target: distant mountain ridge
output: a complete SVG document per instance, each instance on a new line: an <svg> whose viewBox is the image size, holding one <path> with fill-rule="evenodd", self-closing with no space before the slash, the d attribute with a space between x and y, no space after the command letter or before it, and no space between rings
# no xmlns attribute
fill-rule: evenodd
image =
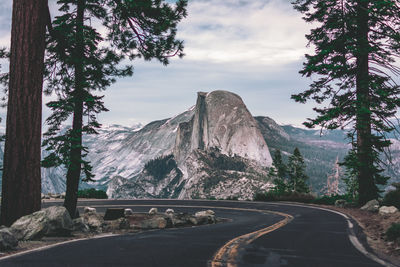
<svg viewBox="0 0 400 267"><path fill-rule="evenodd" d="M106 190L111 197L122 198L151 198L155 197L170 198L224 198L241 196L248 200L256 190L265 190L271 186L271 182L268 178L266 168L272 163L271 155L277 149L281 150L285 160L289 157L296 146L304 156L311 185L314 192L320 192L325 185L327 177L332 172L337 156L341 161L349 149L344 131L337 130L324 132L321 136L319 130L304 129L288 125L278 125L272 118L259 116L253 118L239 96L225 91L217 91L210 93L200 93L198 103L188 110L171 118L152 122L144 126L138 125L131 127L115 125L105 126L99 131L99 135L86 136L83 141L89 148L88 159L92 162L96 183L81 183L80 188L93 187ZM42 169L42 191L56 193L65 192L65 169L59 168ZM161 178L155 178L144 169L146 163L154 159L167 156L172 154L177 167ZM392 165L388 172L393 177L392 181L400 180L400 141L393 140ZM0 156L2 159L3 152L0 146ZM225 98L225 102L220 100Z"/></svg>

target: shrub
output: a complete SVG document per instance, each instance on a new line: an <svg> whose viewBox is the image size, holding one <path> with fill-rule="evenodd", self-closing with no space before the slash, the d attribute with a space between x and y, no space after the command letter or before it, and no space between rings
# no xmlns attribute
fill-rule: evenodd
<svg viewBox="0 0 400 267"><path fill-rule="evenodd" d="M394 206L399 209L400 209L400 186L398 186L397 185L396 190L390 191L385 195L383 200L382 205L387 206Z"/></svg>
<svg viewBox="0 0 400 267"><path fill-rule="evenodd" d="M306 203L311 203L313 202L315 198L312 194L304 193L293 192L285 193L281 194L273 191L270 191L266 193L258 193L254 196L254 200L257 201L288 201Z"/></svg>
<svg viewBox="0 0 400 267"><path fill-rule="evenodd" d="M390 228L386 231L386 236L387 240L392 241L394 241L400 238L400 223L393 223Z"/></svg>
<svg viewBox="0 0 400 267"><path fill-rule="evenodd" d="M97 190L93 188L88 189L80 190L78 192L78 198L88 198L103 199L107 199L108 197L105 191L101 190Z"/></svg>
<svg viewBox="0 0 400 267"><path fill-rule="evenodd" d="M312 202L316 204L331 205L335 205L335 202L338 200L342 199L349 203L356 203L357 201L352 198L353 197L348 194L344 194L346 195L338 195L324 196L316 198L316 199Z"/></svg>

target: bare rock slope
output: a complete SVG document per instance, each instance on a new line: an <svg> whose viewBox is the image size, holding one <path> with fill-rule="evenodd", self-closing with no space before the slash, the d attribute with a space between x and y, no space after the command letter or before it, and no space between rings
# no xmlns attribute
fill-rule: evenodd
<svg viewBox="0 0 400 267"><path fill-rule="evenodd" d="M109 183L108 192L112 197L121 198L159 197L166 198L176 197L181 198L228 198L251 199L256 191L268 188L271 184L268 180L267 167L271 167L272 161L268 147L258 127L257 123L248 110L240 97L235 94L225 91L215 91L210 93L198 92L198 99L191 118L180 123L176 130L175 140L170 157L165 153L145 166L141 173L127 179L116 177ZM171 169L171 159L175 162ZM166 148L163 152L170 152Z"/></svg>

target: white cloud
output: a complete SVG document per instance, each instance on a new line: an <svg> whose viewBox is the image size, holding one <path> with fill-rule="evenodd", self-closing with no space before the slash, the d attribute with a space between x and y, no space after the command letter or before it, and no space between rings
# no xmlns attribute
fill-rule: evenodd
<svg viewBox="0 0 400 267"><path fill-rule="evenodd" d="M294 10L287 1L277 0L266 1L262 0L210 0L206 1L189 1L188 16L180 25L178 36L186 41L186 60L191 60L220 63L229 62L245 63L252 65L268 65L285 64L297 61L302 57L307 50L304 35L308 30L308 26L302 22L300 14Z"/></svg>

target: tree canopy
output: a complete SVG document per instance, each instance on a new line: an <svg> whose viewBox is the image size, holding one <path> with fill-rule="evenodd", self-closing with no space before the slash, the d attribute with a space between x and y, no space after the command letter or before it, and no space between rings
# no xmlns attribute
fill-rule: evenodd
<svg viewBox="0 0 400 267"><path fill-rule="evenodd" d="M321 126L327 129L349 129L348 135L353 146L352 150L344 162L346 166L357 178L359 185L360 204L377 197L379 192L377 185L385 184L387 179L382 173L383 169L378 155L390 146L390 141L386 139L386 133L391 132L395 129L393 121L400 103L399 96L399 87L394 77L400 73L400 69L395 65L395 61L400 55L400 13L399 2L395 0L372 1L368 0L328 0L324 1L308 0L297 0L292 2L295 8L302 13L305 21L316 25L306 37L314 49L314 55L307 54L301 74L307 77L315 77L310 88L301 93L291 96L296 102L304 103L312 98L318 105L314 109L318 115L314 119L310 119L304 124L309 127Z"/></svg>

